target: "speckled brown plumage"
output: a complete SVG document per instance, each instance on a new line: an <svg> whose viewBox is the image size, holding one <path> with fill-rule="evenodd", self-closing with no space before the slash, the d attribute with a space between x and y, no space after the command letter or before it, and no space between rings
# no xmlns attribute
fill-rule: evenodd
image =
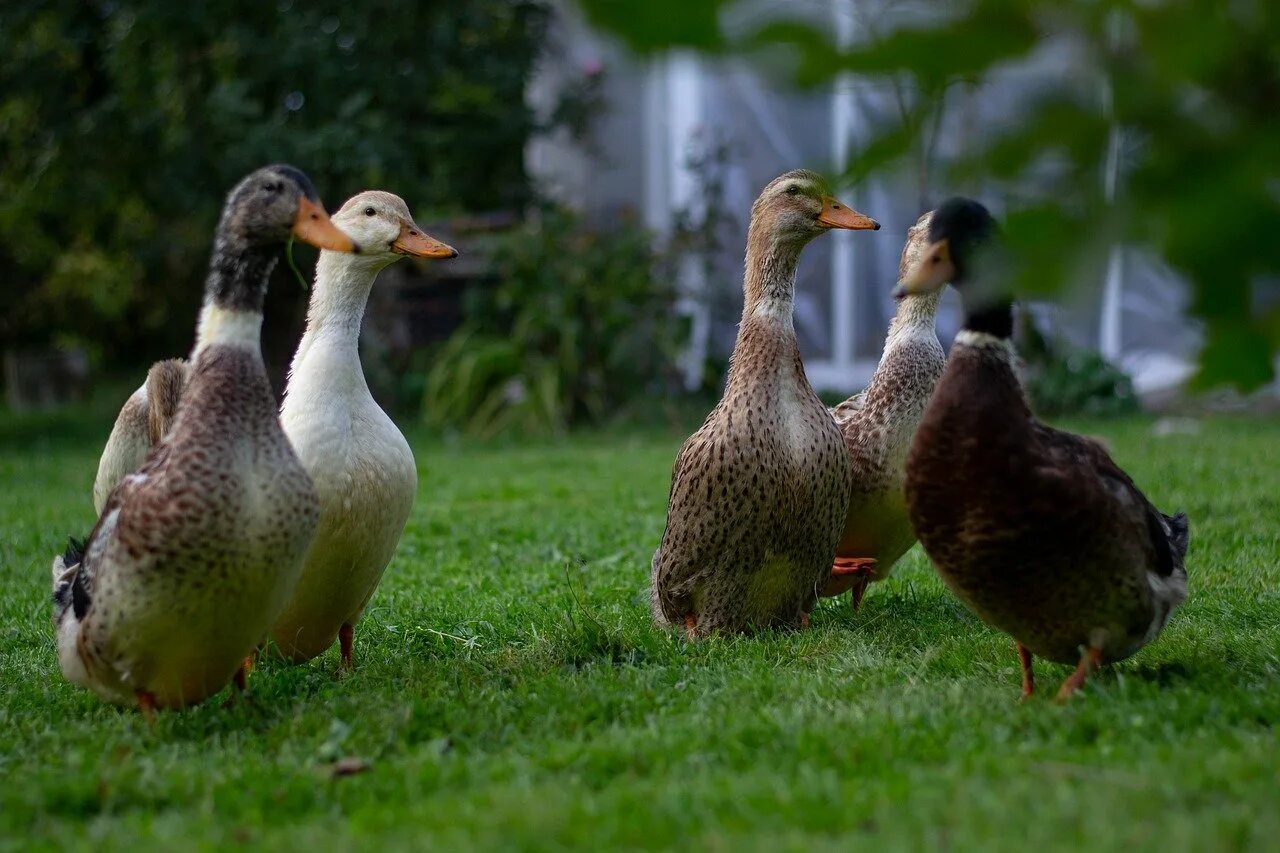
<svg viewBox="0 0 1280 853"><path fill-rule="evenodd" d="M317 521L317 501L312 484L281 429L259 346L262 294L284 238L308 216L309 234L329 234L334 246L351 242L328 223L305 176L293 168L276 166L254 172L232 192L219 225L195 347L174 422L140 468L112 491L81 555L72 550L54 561L54 612L60 666L67 677L109 701L147 709L196 703L227 685L248 653L264 638L292 588ZM176 386L175 374L165 372L155 390L162 407Z"/></svg>
<svg viewBox="0 0 1280 853"><path fill-rule="evenodd" d="M221 689L236 672L244 656L264 638L294 582L317 518L315 491L277 423L275 402L259 356L239 348L211 346L197 356L183 404L167 440L158 445L138 472L127 477L111 496L89 540L80 573L87 579L91 605L79 624L77 651L95 690L106 699L131 705L137 689L151 693L159 707L194 703Z"/></svg>
<svg viewBox="0 0 1280 853"><path fill-rule="evenodd" d="M1124 659L1155 638L1186 593L1185 556L1188 538L1186 516L1167 517L1156 509L1097 441L1044 426L1032 416L1017 378L1008 332L1012 327L1009 307L969 294L965 235L940 230L935 220L932 236L935 241L948 240L957 271L953 282L965 300L966 322L918 430L907 461L906 495L909 513L921 542L951 591L988 623L1012 635L1030 654L1082 667L1064 687L1064 695L1079 685L1092 665Z"/></svg>
<svg viewBox="0 0 1280 853"><path fill-rule="evenodd" d="M795 267L802 246L827 228L814 222L826 193L820 179L808 172L790 172L771 182L754 205L748 241L744 312L723 397L701 427L683 446L675 462L664 537L652 560L652 606L659 624L688 626L691 634L746 631L767 626L800 626L829 571L847 507L851 477L844 444L832 418L807 382L792 323Z"/></svg>
<svg viewBox="0 0 1280 853"><path fill-rule="evenodd" d="M836 556L843 558L868 558L876 561L874 572L861 579L827 586L823 594L836 594L857 585L856 600L865 581L888 578L896 562L917 541L907 516L903 490L906 458L914 433L944 366L945 355L934 328L939 292L902 298L889 329L882 358L866 390L831 410L848 448L852 477L851 498ZM900 279L917 263L927 243L930 213L925 213L909 231L900 259Z"/></svg>

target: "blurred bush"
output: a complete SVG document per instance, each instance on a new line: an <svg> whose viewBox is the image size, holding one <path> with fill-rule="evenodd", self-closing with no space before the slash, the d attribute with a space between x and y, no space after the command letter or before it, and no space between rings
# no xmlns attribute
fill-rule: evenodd
<svg viewBox="0 0 1280 853"><path fill-rule="evenodd" d="M1068 58L1070 71L1034 97L1009 103L1010 116L978 128L979 144L950 164L943 185L981 188L984 199L1004 196L1006 243L1019 262L1018 291L1032 295L1099 281L1108 246L1119 243L1148 247L1189 280L1193 293L1187 311L1203 324L1206 344L1200 359L1202 385L1230 382L1248 390L1273 379L1272 361L1280 348L1280 306L1263 307L1260 293L1280 277L1280 243L1273 236L1280 209L1280 4L1273 0L1135 2L1086 0L973 0L902 3L895 0L854 0L860 22L852 46L837 45L828 11L813 4L774 4L766 11L754 0L652 0L645 15L613 0L578 0L591 22L613 31L638 52L684 47L711 52L748 52L765 62L783 57L798 83L818 86L846 74L893 84L904 79L918 96L902 121L867 134L850 169L852 179L900 164L919 146L919 130L952 84L979 84L1005 76L1016 63L1050 54ZM1101 177L1111 170L1117 192L1108 191Z"/></svg>
<svg viewBox="0 0 1280 853"><path fill-rule="evenodd" d="M359 3L223 0L181 4L124 0L8 0L0 5L0 263L6 283L0 290L0 338L6 346L41 346L57 340L90 345L103 356L131 360L178 352L188 346L216 218L226 191L245 173L268 162L291 161L309 173L330 209L358 190L377 186L402 194L420 219L439 213L521 207L532 197L522 158L534 121L524 106L524 88L541 44L549 7L543 0L471 0Z"/></svg>
<svg viewBox="0 0 1280 853"><path fill-rule="evenodd" d="M495 284L471 289L464 302L465 322L433 359L423 403L424 417L430 424L460 428L474 434L561 431L582 423L606 423L635 401L665 391L676 383L675 362L681 348L683 326L674 314L675 289L665 257L652 248L652 236L637 225L623 223L602 231L573 212L551 206L503 239L495 252Z"/></svg>
<svg viewBox="0 0 1280 853"><path fill-rule="evenodd" d="M1062 336L1054 334L1046 319L1037 317L1035 310L1023 309L1016 314L1015 338L1020 362L1020 375L1032 409L1040 417L1054 417L1078 415L1095 416L1115 416L1135 413L1142 409L1131 376L1095 351L1077 346Z"/></svg>
<svg viewBox="0 0 1280 853"><path fill-rule="evenodd" d="M1056 417L1068 415L1110 416L1136 413L1140 407L1130 376L1092 350L1071 349L1054 353L1053 357L1029 368L1025 382L1032 409L1041 417Z"/></svg>

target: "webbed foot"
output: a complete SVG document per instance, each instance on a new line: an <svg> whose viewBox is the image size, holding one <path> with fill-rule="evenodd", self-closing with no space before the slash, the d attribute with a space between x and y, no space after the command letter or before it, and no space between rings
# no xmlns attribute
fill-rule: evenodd
<svg viewBox="0 0 1280 853"><path fill-rule="evenodd" d="M1101 651L1091 647L1086 647L1075 671L1062 684L1056 696L1057 701L1064 701L1070 698L1078 689L1084 685L1090 673L1102 665L1102 655Z"/></svg>
<svg viewBox="0 0 1280 853"><path fill-rule="evenodd" d="M244 657L241 664L233 676L233 682L234 688L231 694L221 705L224 710L232 708L239 702L251 702L247 694L247 677L254 667L254 659L252 653Z"/></svg>
<svg viewBox="0 0 1280 853"><path fill-rule="evenodd" d="M148 724L154 725L156 721L156 700L154 695L148 691L140 690L135 690L135 696L139 711Z"/></svg>
<svg viewBox="0 0 1280 853"><path fill-rule="evenodd" d="M874 579L877 562L874 558L848 557L837 556L834 561L830 577L819 594L824 597L832 597L841 595L846 591L851 592L851 608L857 610L869 584Z"/></svg>

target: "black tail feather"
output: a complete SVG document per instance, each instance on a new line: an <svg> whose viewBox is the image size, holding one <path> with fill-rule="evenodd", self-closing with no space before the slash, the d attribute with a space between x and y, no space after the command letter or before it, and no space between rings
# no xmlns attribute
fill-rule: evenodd
<svg viewBox="0 0 1280 853"><path fill-rule="evenodd" d="M64 551L63 558L64 566L68 568L78 564L83 560L86 543L84 539L78 539L69 535L67 545Z"/></svg>
<svg viewBox="0 0 1280 853"><path fill-rule="evenodd" d="M1179 512L1172 516L1165 515L1164 519L1169 532L1169 541L1180 559L1185 558L1189 545L1189 520L1185 512Z"/></svg>
<svg viewBox="0 0 1280 853"><path fill-rule="evenodd" d="M81 619L91 603L84 573L79 570L85 551L85 541L71 536L61 558L62 566L58 566L55 559L55 583L52 595L55 623L68 608L73 608L77 619Z"/></svg>
<svg viewBox="0 0 1280 853"><path fill-rule="evenodd" d="M1185 513L1180 512L1171 517L1162 513L1148 503L1146 514L1149 538L1155 550L1156 558L1154 568L1155 573L1163 577L1171 576L1175 571L1184 571L1184 560L1189 542L1189 522Z"/></svg>

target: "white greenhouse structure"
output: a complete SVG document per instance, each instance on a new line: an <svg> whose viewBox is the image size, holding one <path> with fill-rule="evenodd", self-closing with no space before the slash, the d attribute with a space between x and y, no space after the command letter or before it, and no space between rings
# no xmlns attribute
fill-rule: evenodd
<svg viewBox="0 0 1280 853"><path fill-rule="evenodd" d="M613 40L588 29L568 2L561 5L549 55L527 95L535 110L547 110L565 83L586 70L603 70L604 108L586 146L563 136L538 139L527 151L528 169L552 196L594 215L637 214L657 234L669 233L681 215L702 215L708 202L722 206L730 221L716 259L688 258L679 275L692 328L688 367L693 377L708 354L726 354L732 346L740 309L741 262L749 207L761 188L781 171L802 166L833 175L842 173L851 153L883 122L894 119L903 94L887 85L845 75L825 90L795 90L742 58L709 58L682 50L651 58L635 58ZM884 225L878 234L835 232L811 244L802 259L797 287L796 326L811 382L822 391L851 392L866 383L878 359L893 304L890 298L905 232L925 209L950 194L948 187L932 187L924 178L903 173L890 179L872 178L853 191L840 187L837 194ZM1098 282L1076 289L1072 304L1036 306L1052 316L1053 328L1080 346L1094 347L1132 374L1139 392L1153 393L1179 386L1189 375L1200 340L1197 329L1180 314L1187 290L1174 276L1137 252L1116 246ZM932 155L940 162L960 150L989 122L1000 122L1002 107L1046 84L1062 84L1071 56L1048 51L1006 71L980 87L955 87L937 116ZM845 44L858 40L870 4L852 0L796 0L786 5L787 14L811 14ZM720 163L721 193L708 200L694 156L719 143L729 151ZM939 334L948 344L958 322L954 301L948 301L939 318ZM1102 183L1113 177L1124 148L1118 133L1113 140L1111 174L1097 176ZM978 188L965 188L999 212L1002 200ZM874 10L879 27L887 15L883 2ZM896 15L911 14L908 4L891 4Z"/></svg>

